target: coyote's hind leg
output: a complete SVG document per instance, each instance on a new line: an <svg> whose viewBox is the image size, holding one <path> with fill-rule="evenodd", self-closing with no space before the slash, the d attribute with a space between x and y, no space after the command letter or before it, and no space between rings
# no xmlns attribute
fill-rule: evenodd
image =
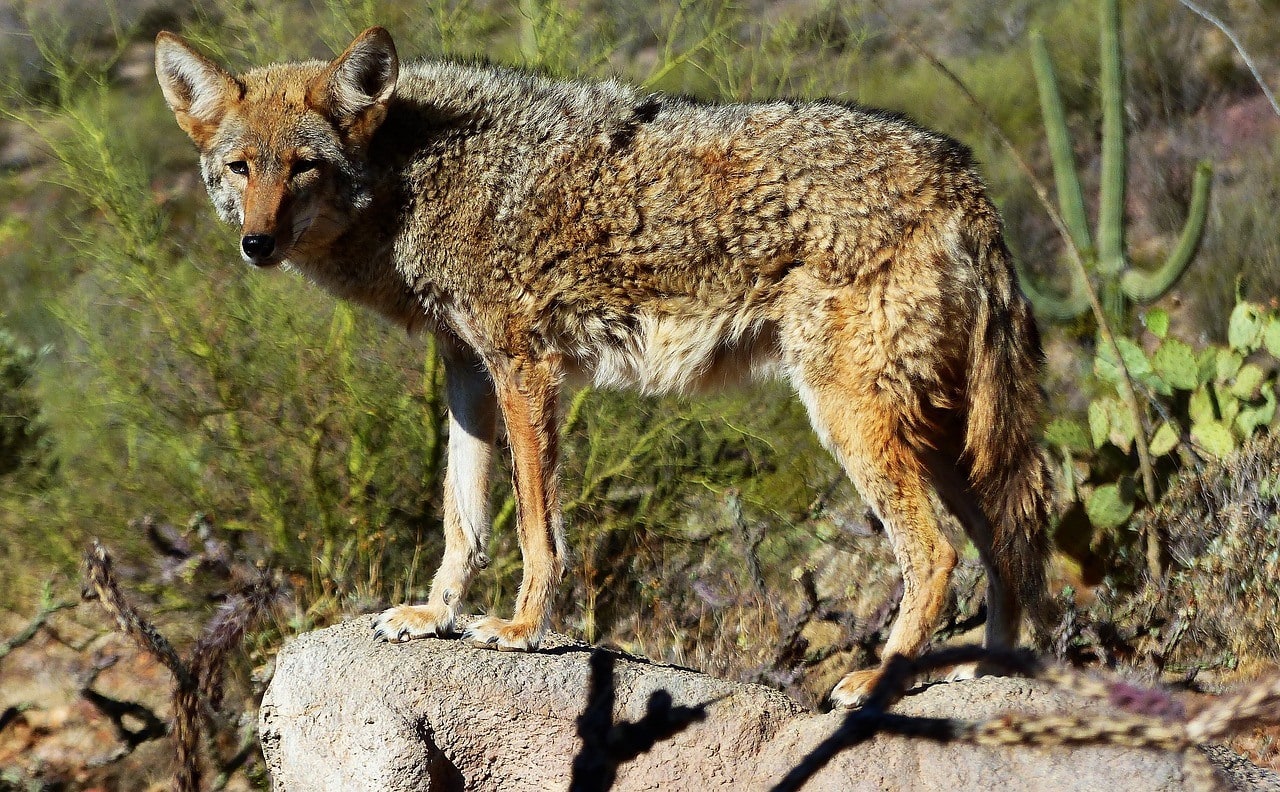
<svg viewBox="0 0 1280 792"><path fill-rule="evenodd" d="M829 425L834 450L865 499L883 523L905 584L899 614L891 629L881 659L886 661L895 654L916 657L932 636L946 602L952 572L958 556L941 529L929 495L930 484L917 453L904 442L897 424L900 419L870 399L859 403L835 394L820 400L819 411L828 421L838 417L840 425ZM836 685L829 698L837 706L856 706L863 702L882 675L882 668L850 672Z"/></svg>
<svg viewBox="0 0 1280 792"><path fill-rule="evenodd" d="M967 478L960 467L959 454L954 452L949 459L939 454L933 454L930 459L930 466L937 491L949 510L957 517L977 551L986 572L987 582L985 601L987 612L984 644L986 648L999 651L1011 650L1017 645L1021 626L1023 607L1016 590L1017 581L1005 580L1001 564L997 563L997 555L1001 548L997 547L991 521L978 505L979 497L966 482ZM976 674L983 673L982 666L976 666Z"/></svg>
<svg viewBox="0 0 1280 792"><path fill-rule="evenodd" d="M930 639L945 604L956 553L942 531L932 501L933 486L922 450L929 445L920 439L919 402L915 394L906 390L910 381L905 362L883 332L883 317L870 314L879 309L857 304L858 298L846 291L811 307L803 326L798 323L783 335L784 351L793 380L821 440L831 450L885 527L905 584L901 606L884 648L883 661L896 654L915 658ZM831 692L831 701L838 706L858 706L882 677L882 667L848 673Z"/></svg>

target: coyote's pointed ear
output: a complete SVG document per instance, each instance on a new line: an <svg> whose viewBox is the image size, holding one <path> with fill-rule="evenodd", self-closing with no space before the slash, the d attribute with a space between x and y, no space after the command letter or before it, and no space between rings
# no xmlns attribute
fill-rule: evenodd
<svg viewBox="0 0 1280 792"><path fill-rule="evenodd" d="M387 106L395 90L399 69L398 57L390 34L382 27L373 27L360 34L347 49L313 80L308 90L308 104L332 119L349 139L366 139L371 136L385 117Z"/></svg>
<svg viewBox="0 0 1280 792"><path fill-rule="evenodd" d="M215 63L197 52L183 38L168 32L161 32L157 35L155 57L156 73L166 101L174 113L179 124L199 147L204 147L222 119L229 103L240 98L242 90L237 80Z"/></svg>

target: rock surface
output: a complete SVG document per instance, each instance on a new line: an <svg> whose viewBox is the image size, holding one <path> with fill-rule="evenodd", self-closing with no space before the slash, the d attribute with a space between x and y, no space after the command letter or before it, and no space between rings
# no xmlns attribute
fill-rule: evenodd
<svg viewBox="0 0 1280 792"><path fill-rule="evenodd" d="M259 714L263 749L277 792L367 789L410 791L582 789L586 790L767 790L784 777L841 724L842 713L811 714L778 692L601 651L553 635L537 654L498 652L455 640L424 640L401 645L375 642L366 617L299 637L282 651ZM1176 790L1187 788L1180 755L1098 746L1053 749L989 748L881 734L838 754L805 785L804 790L937 790L941 789ZM1028 679L986 678L929 687L904 699L892 712L914 716L981 719L1005 712L1078 712L1098 707ZM1243 789L1274 788L1274 775L1245 764L1234 772Z"/></svg>

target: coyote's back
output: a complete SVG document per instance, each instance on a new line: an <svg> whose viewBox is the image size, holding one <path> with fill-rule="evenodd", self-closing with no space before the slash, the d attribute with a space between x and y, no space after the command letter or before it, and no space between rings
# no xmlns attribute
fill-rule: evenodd
<svg viewBox="0 0 1280 792"><path fill-rule="evenodd" d="M389 35L375 27L333 61L273 66L234 77L169 33L157 39L157 69L168 103L199 148L204 179L220 215L241 227L241 254L257 267L284 264L408 328L435 332L446 360L451 427L445 505L446 554L425 605L395 607L377 618L377 632L393 640L450 633L472 574L486 561L488 460L500 414L511 446L524 574L512 621L489 616L467 629L473 639L515 648L537 647L565 558L556 473L559 386L566 375L657 393L694 390L770 373L794 385L817 431L885 525L905 580L904 600L884 655L919 653L936 625L957 556L941 532L930 498L935 492L964 525L988 569L988 643L1001 648L1016 643L1022 604L1039 599L1045 582L1047 470L1035 442L1042 400L1037 383L1041 352L1027 303L1017 287L999 221L965 148L898 116L830 102L711 105L647 94L613 83L562 83L499 68L425 62L401 68ZM877 670L849 673L832 694L841 704L859 702L879 676Z"/></svg>

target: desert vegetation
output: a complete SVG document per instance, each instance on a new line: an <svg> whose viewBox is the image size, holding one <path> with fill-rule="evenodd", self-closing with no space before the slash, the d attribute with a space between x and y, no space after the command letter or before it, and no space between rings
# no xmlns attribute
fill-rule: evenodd
<svg viewBox="0 0 1280 792"><path fill-rule="evenodd" d="M168 696L111 677L172 681L107 634L113 623L94 603L79 604L82 557L94 538L113 551L117 576L184 656L219 624L219 607L271 577L273 606L228 661L205 740L213 788L266 788L253 756L253 710L276 649L289 636L424 594L443 543L439 531L445 431L442 370L429 341L414 338L287 275L249 272L207 204L189 142L173 122L152 76L150 43L158 29L174 29L233 67L332 54L369 24L389 27L403 56L483 58L567 77L608 77L716 101L821 95L899 110L972 146L1003 213L1048 349L1046 443L1060 480L1053 585L1066 613L1048 649L1062 657L1210 688L1272 665L1280 654L1276 576L1280 457L1275 438L1280 325L1280 113L1264 87L1280 85L1280 3L1215 3L1230 36L1176 0L1118 4L1112 16L1098 0L916 2L801 0L391 0L286 2L121 0L59 3L0 3L0 22L16 31L0 50L0 519L0 789L161 788L172 775ZM900 588L887 543L783 385L762 385L748 392L668 401L585 389L565 400L564 507L575 554L557 605L560 632L733 678L767 683L813 704L845 668L874 658ZM511 600L519 561L508 476L494 473L492 563L473 590L471 611ZM72 700L132 702L158 721L100 702L85 712L120 727L46 747L57 730L89 715L46 718L58 693L29 681L40 667L63 669ZM965 548L949 618L936 643L976 635L982 586L976 554ZM1255 760L1276 760L1265 733L1250 745ZM1232 594L1208 596L1208 582L1230 581Z"/></svg>

